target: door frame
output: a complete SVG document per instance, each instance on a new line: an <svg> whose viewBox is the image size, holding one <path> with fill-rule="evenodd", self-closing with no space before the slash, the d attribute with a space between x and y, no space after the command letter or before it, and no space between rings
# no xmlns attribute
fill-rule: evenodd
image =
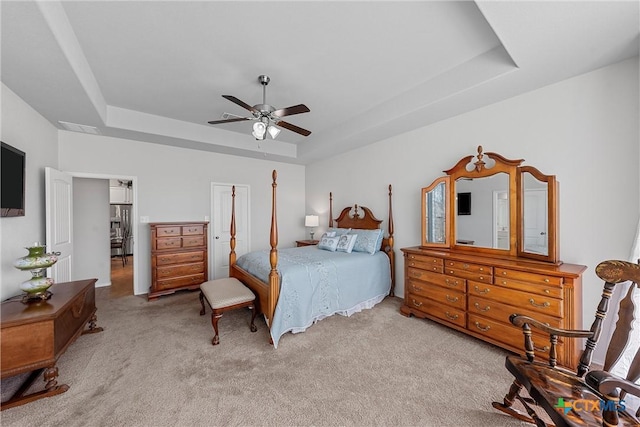
<svg viewBox="0 0 640 427"><path fill-rule="evenodd" d="M251 194L250 185L246 184L238 184L218 182L211 182L210 189L210 222L208 239L209 239L208 247L210 248L209 253L209 281L215 276L216 267L215 262L216 258L214 236L216 227L215 226L214 221L216 221L216 208L215 204L214 191L216 187L226 187L247 188L247 202L246 206L247 212L246 237L247 245L247 252L251 252L251 225L251 211L250 207L251 201ZM231 249L227 248L227 255Z"/></svg>
<svg viewBox="0 0 640 427"><path fill-rule="evenodd" d="M132 181L132 208L131 229L133 244L132 252L133 254L133 291L134 295L146 294L149 289L139 289L140 285L139 274L140 269L139 269L138 242L138 229L140 225L138 214L138 203L137 176L132 176L120 174L107 174L91 173L63 171L73 177L81 178L110 180L111 179L119 179Z"/></svg>

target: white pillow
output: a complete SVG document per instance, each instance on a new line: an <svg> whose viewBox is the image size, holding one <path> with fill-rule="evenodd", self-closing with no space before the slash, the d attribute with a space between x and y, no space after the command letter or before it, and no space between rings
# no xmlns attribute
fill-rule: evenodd
<svg viewBox="0 0 640 427"><path fill-rule="evenodd" d="M331 251L336 251L336 250L338 243L339 237L327 237L324 234L318 244L318 249L326 250Z"/></svg>
<svg viewBox="0 0 640 427"><path fill-rule="evenodd" d="M347 234L339 237L337 246L336 250L342 252L351 253L356 243L357 235L355 234Z"/></svg>
<svg viewBox="0 0 640 427"><path fill-rule="evenodd" d="M323 234L323 237L336 237L336 232L334 231L328 231Z"/></svg>

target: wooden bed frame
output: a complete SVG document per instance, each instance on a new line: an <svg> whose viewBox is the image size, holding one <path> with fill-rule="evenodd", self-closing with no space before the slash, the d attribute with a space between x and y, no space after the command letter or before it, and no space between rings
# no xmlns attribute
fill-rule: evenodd
<svg viewBox="0 0 640 427"><path fill-rule="evenodd" d="M278 238L276 206L277 173L275 169L272 173L272 202L270 240L270 264L271 268L267 284L236 265L236 256L235 249L236 243L235 204L235 186L232 187L232 209L230 234L229 276L237 278L253 291L258 301L256 308L265 315L269 326L279 297L280 285L280 279L277 268L278 260L278 254L277 250ZM336 226L342 228L365 229L378 229L383 221L377 219L367 207L355 205L353 209L354 213L350 216L351 206L343 209L337 219L333 220L333 201L332 192L330 195L329 227L333 227L335 222ZM394 240L393 236L392 197L392 188L389 184L389 207L388 236L383 239L382 250L389 256L391 272L391 287L389 295L394 297L395 281L395 257L393 249ZM362 209L363 217L359 214L358 209Z"/></svg>

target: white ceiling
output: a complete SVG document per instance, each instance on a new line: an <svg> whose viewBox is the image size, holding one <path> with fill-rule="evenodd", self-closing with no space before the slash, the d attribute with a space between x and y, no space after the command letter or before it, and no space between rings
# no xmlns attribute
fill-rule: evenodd
<svg viewBox="0 0 640 427"><path fill-rule="evenodd" d="M639 1L387 1L1 1L1 81L56 126L62 121L97 127L100 134L175 146L304 164L366 145L619 61L638 55L640 26ZM283 129L277 139L258 142L250 135L251 121L212 126L206 123L228 113L245 116L248 112L220 95L233 95L250 105L262 103L261 73L271 76L266 102L278 108L304 103L312 112L286 117L286 121L313 132L308 138Z"/></svg>

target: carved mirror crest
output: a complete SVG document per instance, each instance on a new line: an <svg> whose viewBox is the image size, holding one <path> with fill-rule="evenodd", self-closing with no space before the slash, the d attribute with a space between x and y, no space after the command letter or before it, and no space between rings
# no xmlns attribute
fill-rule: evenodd
<svg viewBox="0 0 640 427"><path fill-rule="evenodd" d="M543 174L532 166L520 166L524 159L510 160L496 153L484 152L480 145L477 155L464 157L451 169L443 171L448 175L437 179L429 186L422 189L422 248L451 248L464 251L529 258L558 264L557 201L558 184L554 176Z"/></svg>

